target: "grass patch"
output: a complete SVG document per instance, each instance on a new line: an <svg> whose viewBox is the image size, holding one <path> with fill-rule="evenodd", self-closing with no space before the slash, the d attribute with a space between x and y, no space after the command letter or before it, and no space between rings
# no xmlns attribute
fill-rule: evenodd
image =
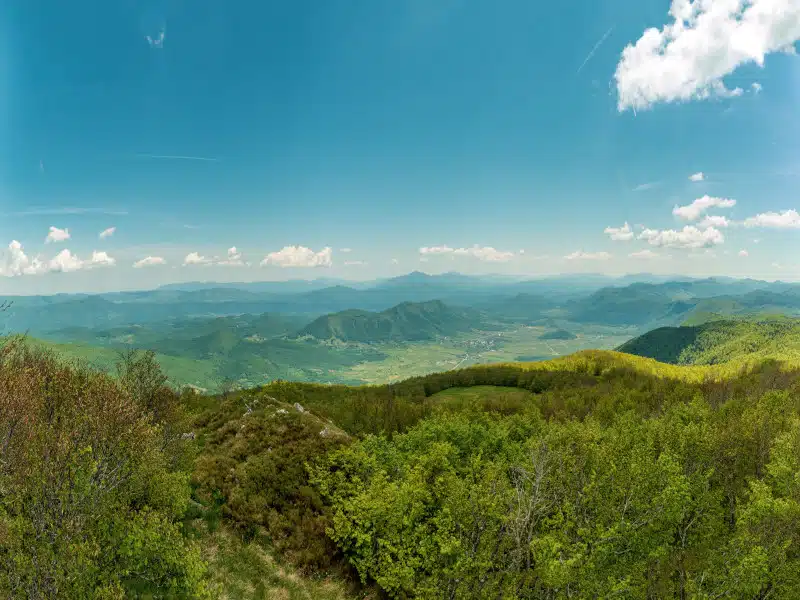
<svg viewBox="0 0 800 600"><path fill-rule="evenodd" d="M247 540L224 525L214 532L206 535L202 538L204 558L209 564L212 593L221 600L351 600L370 597L351 591L346 583L332 576L300 576L293 568L277 558L263 536L257 535L253 540Z"/></svg>

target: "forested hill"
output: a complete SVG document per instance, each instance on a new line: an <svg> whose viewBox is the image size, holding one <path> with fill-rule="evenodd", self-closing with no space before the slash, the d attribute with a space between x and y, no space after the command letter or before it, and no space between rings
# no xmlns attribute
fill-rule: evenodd
<svg viewBox="0 0 800 600"><path fill-rule="evenodd" d="M546 362L482 365L409 379L390 385L353 387L276 381L260 387L210 397L168 389L152 354L125 354L116 378L70 365L12 339L0 347L0 484L0 598L317 598L321 600L551 598L765 598L791 600L800 597L800 485L800 414L796 400L800 370L768 360L749 365L679 366L619 353L588 351Z"/></svg>
<svg viewBox="0 0 800 600"><path fill-rule="evenodd" d="M475 329L481 325L485 320L480 312L473 309L449 306L438 300L424 302L404 302L382 312L374 312L359 310L348 310L322 316L311 323L300 331L299 335L308 335L320 340L337 340L349 342L376 343L381 342L402 342L430 340L440 336L448 336Z"/></svg>
<svg viewBox="0 0 800 600"><path fill-rule="evenodd" d="M693 326L662 327L639 336L621 345L618 351L651 358L665 363L706 365L724 362L763 359L769 358L789 361L800 360L800 319L776 316L770 317L717 320Z"/></svg>

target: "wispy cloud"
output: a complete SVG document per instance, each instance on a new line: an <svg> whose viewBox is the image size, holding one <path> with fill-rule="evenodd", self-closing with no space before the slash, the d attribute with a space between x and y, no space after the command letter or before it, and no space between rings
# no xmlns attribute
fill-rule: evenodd
<svg viewBox="0 0 800 600"><path fill-rule="evenodd" d="M8 213L0 213L4 216L13 216L17 217L30 216L46 216L67 215L90 214L98 214L118 216L124 216L130 214L125 210L116 210L100 208L66 207L58 207L46 208L30 208L25 210Z"/></svg>
<svg viewBox="0 0 800 600"><path fill-rule="evenodd" d="M191 160L195 161L218 162L219 158L213 157L192 156L186 155L172 155L150 154L137 154L136 156L140 158L175 160Z"/></svg>
<svg viewBox="0 0 800 600"><path fill-rule="evenodd" d="M649 190L654 188L660 184L660 182L647 182L649 183L644 183L637 186L632 190L635 192L639 192Z"/></svg>
<svg viewBox="0 0 800 600"><path fill-rule="evenodd" d="M612 258L611 254L607 252L592 252L576 251L563 257L567 260L608 260Z"/></svg>
<svg viewBox="0 0 800 600"><path fill-rule="evenodd" d="M145 36L146 39L151 48L163 48L165 37L165 30L162 29L157 37L153 39L150 35Z"/></svg>
<svg viewBox="0 0 800 600"><path fill-rule="evenodd" d="M599 48L611 33L615 26L611 26L595 45L586 57L583 62L577 70L576 75L580 73L583 68L593 56Z"/></svg>

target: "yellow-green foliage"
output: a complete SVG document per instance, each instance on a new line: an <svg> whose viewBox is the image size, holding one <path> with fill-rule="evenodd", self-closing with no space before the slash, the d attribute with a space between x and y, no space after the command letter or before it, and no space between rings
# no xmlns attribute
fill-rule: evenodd
<svg viewBox="0 0 800 600"><path fill-rule="evenodd" d="M751 317L744 318L718 320L691 326L667 327L656 329L623 344L619 349L625 352L651 357L666 362L685 365L711 365L723 363L750 364L767 359L775 359L800 366L800 319L778 316Z"/></svg>
<svg viewBox="0 0 800 600"><path fill-rule="evenodd" d="M181 522L189 497L186 442L181 438L182 412L180 397L166 388L151 355L130 355L122 366L119 381L75 365L66 364L13 338L0 347L0 596L5 598L48 599L149 597L206 598L204 566L197 548L182 535Z"/></svg>
<svg viewBox="0 0 800 600"><path fill-rule="evenodd" d="M732 577L754 577L764 585L794 587L786 568L776 580L774 560L795 560L784 555L766 558L761 572L751 571L758 542L737 524L751 505L751 480L767 473L771 447L797 413L798 372L789 365L768 361L752 365L676 366L615 352L588 351L547 362L479 366L410 379L394 385L353 387L280 382L232 395L217 409L206 406L200 422L208 432L195 475L208 503L215 492L225 517L240 527L262 526L285 555L307 568L317 566L323 547L331 565L345 559L367 583L373 582L394 597L568 597L567 590L579 590L578 597L680 597L680 585L693 597L730 592ZM341 443L321 446L319 431L335 422L342 427ZM548 496L540 501L530 495L539 483L546 484ZM273 453L281 439L292 452L282 455ZM272 417L281 406L287 423ZM324 540L315 538L323 524L327 533ZM259 424L246 424L255 415Z"/></svg>

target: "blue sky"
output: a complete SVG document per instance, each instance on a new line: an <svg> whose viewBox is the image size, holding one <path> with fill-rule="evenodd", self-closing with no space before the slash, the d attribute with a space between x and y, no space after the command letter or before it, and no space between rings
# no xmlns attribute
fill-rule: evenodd
<svg viewBox="0 0 800 600"><path fill-rule="evenodd" d="M516 0L310 0L225 3L207 0L88 0L36 3L14 0L0 9L0 217L0 293L37 293L123 289L186 280L244 281L324 276L360 279L412 271L536 274L567 272L723 274L774 279L799 278L800 207L800 57L792 53L800 36L800 8L791 0L757 0L738 11L707 13L687 0L545 3ZM775 7L766 18L756 18L767 3Z"/></svg>

